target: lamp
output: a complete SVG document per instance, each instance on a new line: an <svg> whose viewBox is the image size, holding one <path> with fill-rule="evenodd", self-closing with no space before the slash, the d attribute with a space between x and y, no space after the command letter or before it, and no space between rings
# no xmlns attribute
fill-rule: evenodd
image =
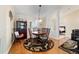
<svg viewBox="0 0 79 59"><path fill-rule="evenodd" d="M31 22L30 23L30 29L31 27L34 28L36 27L36 28L40 27L40 23L42 22L42 18L41 20L40 15L42 5L38 5L38 12L37 19L35 21Z"/></svg>
<svg viewBox="0 0 79 59"><path fill-rule="evenodd" d="M42 19L40 19L40 13L42 5L39 5L39 11L37 12L39 12L38 16L38 20L40 21L37 22L42 22Z"/></svg>

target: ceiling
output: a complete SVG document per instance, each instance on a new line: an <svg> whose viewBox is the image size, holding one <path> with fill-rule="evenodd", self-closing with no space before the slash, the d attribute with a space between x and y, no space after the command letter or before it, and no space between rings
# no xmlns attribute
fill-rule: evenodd
<svg viewBox="0 0 79 59"><path fill-rule="evenodd" d="M15 14L16 16L21 17L25 19L26 18L32 20L37 19L39 14L39 5L14 5L13 8L14 6ZM48 18L49 20L51 18L55 11L60 10L63 12L61 13L67 14L67 11L68 13L72 11L70 10L74 10L76 8L77 9L78 8L79 10L78 6L79 8L79 6L67 5L42 5L41 9L40 10L40 16L46 19ZM73 7L73 8L72 9L72 7Z"/></svg>
<svg viewBox="0 0 79 59"><path fill-rule="evenodd" d="M14 7L16 15L20 15L33 16L38 16L39 10L39 6L37 5L15 5ZM40 12L41 17L42 16L46 16L44 15L50 14L61 8L63 6L53 5L42 5Z"/></svg>

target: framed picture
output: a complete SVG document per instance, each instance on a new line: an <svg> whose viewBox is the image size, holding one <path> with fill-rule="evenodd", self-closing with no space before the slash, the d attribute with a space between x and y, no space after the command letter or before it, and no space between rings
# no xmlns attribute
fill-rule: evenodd
<svg viewBox="0 0 79 59"><path fill-rule="evenodd" d="M65 26L59 26L59 33L60 35L64 35L66 31L66 30Z"/></svg>
<svg viewBox="0 0 79 59"><path fill-rule="evenodd" d="M9 14L10 20L14 19L13 18L13 15L11 10L10 9Z"/></svg>

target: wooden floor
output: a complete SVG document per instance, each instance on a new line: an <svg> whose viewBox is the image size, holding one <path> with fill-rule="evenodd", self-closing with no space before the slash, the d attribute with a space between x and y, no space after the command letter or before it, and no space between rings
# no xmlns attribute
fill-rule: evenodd
<svg viewBox="0 0 79 59"><path fill-rule="evenodd" d="M45 52L32 52L24 48L23 44L24 40L20 40L16 42L14 42L9 52L9 54L66 54L68 53L64 51L59 48L57 48L67 40L62 39L60 40L56 40L52 38L50 39L54 41L54 47L51 49Z"/></svg>

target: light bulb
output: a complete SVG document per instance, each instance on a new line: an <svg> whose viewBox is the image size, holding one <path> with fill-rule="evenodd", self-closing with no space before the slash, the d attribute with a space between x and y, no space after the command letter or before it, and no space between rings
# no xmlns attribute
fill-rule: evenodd
<svg viewBox="0 0 79 59"><path fill-rule="evenodd" d="M39 21L40 22L42 22L41 18Z"/></svg>

